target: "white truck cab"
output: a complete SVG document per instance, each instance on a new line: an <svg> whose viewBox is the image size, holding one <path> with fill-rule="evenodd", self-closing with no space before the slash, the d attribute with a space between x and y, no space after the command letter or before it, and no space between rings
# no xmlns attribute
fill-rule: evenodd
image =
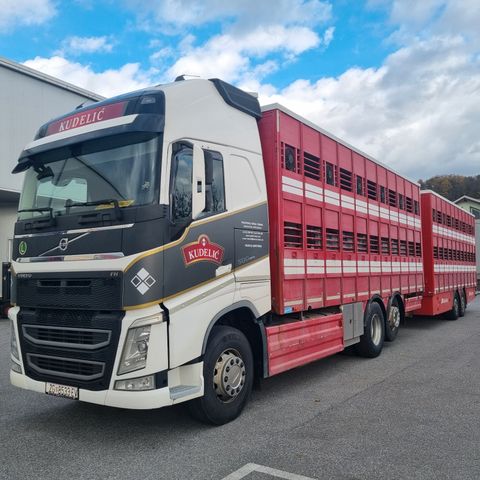
<svg viewBox="0 0 480 480"><path fill-rule="evenodd" d="M34 141L24 148L14 172L26 171L15 232L12 263L14 308L8 313L12 323L11 383L26 389L111 406L140 409L156 408L194 399L190 408L196 416L213 423L225 423L239 414L251 390L254 371L263 376L264 335L262 323L257 321L271 309L267 198L266 183L257 121L261 115L257 99L221 80L183 80L95 103L56 119L41 127Z"/></svg>

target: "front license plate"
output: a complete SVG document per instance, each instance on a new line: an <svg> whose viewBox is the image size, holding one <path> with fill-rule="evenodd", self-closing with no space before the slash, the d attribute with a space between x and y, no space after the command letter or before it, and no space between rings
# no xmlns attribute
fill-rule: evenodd
<svg viewBox="0 0 480 480"><path fill-rule="evenodd" d="M52 383L47 382L45 388L45 393L51 395L70 399L74 400L78 400L79 396L78 393L78 387L67 386L58 384Z"/></svg>

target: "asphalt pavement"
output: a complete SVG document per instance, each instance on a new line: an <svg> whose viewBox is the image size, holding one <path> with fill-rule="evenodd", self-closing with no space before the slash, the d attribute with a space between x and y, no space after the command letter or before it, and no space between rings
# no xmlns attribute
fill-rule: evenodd
<svg viewBox="0 0 480 480"><path fill-rule="evenodd" d="M15 388L9 384L9 323L0 319L0 479L89 479L271 480L282 478L289 480L330 479L341 480L440 479L479 480L480 473L480 304L478 300L468 308L466 317L454 322L438 319L419 318L409 319L395 342L386 345L380 358L367 360L346 354L337 355L263 381L241 417L232 423L219 427L201 425L190 419L183 406L150 411L134 411L109 408L51 397Z"/></svg>

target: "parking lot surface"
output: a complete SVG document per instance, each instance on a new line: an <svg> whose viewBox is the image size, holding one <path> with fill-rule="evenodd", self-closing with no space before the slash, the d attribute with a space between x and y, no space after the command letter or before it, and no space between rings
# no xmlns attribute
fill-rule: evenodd
<svg viewBox="0 0 480 480"><path fill-rule="evenodd" d="M7 320L0 320L0 479L119 479L244 480L375 479L480 479L480 305L478 300L468 308L466 317L453 322L439 319L410 318L395 342L386 345L380 358L368 360L345 354L337 355L264 381L253 393L251 401L240 418L226 426L212 427L199 424L189 418L183 406L151 411L133 411L109 408L51 397L15 388L9 384L9 325Z"/></svg>

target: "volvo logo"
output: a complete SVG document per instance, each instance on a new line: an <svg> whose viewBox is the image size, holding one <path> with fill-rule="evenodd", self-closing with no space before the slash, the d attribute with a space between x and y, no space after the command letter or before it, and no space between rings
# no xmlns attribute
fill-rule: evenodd
<svg viewBox="0 0 480 480"><path fill-rule="evenodd" d="M65 237L60 240L58 247L61 251L63 251L67 250L69 241L69 239Z"/></svg>

